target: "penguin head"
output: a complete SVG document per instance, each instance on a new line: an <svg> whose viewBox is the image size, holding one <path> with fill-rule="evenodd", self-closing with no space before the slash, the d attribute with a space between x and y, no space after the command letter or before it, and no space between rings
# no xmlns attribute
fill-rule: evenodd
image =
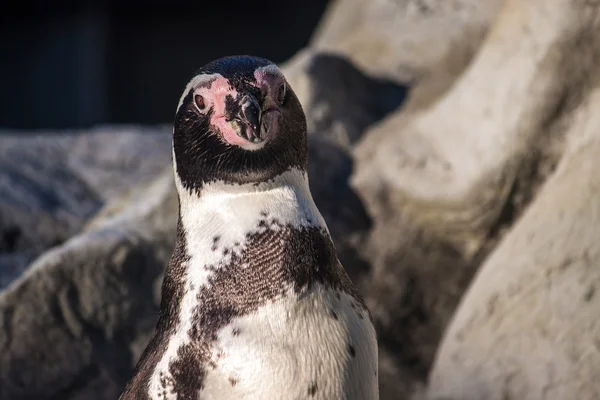
<svg viewBox="0 0 600 400"><path fill-rule="evenodd" d="M268 59L246 56L232 56L213 61L199 69L195 76L188 84L180 100L174 121L173 142L173 154L177 175L186 189L200 189L203 184L218 181L236 184L258 183L267 181L292 168L306 169L307 157L307 136L306 119L299 100L278 67Z"/></svg>

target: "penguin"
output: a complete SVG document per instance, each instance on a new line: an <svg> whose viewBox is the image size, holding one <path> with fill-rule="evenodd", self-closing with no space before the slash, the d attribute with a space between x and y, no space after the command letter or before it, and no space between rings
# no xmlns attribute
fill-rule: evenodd
<svg viewBox="0 0 600 400"><path fill-rule="evenodd" d="M172 142L172 161L179 202L176 243L163 282L159 318L153 335L120 399L185 400L275 399L378 400L378 354L376 334L370 312L340 262L326 224L312 198L307 175L307 123L301 104L279 68L270 60L248 56L233 56L212 61L200 69L184 89L175 115Z"/></svg>

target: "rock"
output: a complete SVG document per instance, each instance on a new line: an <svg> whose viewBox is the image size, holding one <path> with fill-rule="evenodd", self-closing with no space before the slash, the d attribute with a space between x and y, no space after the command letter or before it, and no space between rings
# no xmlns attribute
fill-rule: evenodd
<svg viewBox="0 0 600 400"><path fill-rule="evenodd" d="M360 285L360 277L370 269L369 265L356 250L363 244L372 226L371 220L361 200L349 185L349 180L354 171L352 148L368 128L401 107L407 95L408 87L384 79L371 77L361 72L345 57L327 53L321 53L306 49L284 66L284 72L301 101L307 117L309 139L309 174L311 191L316 203L328 224L342 262L355 282Z"/></svg>
<svg viewBox="0 0 600 400"><path fill-rule="evenodd" d="M374 75L385 76L401 81L412 81L421 77L443 60L452 58L458 72L465 66L485 35L488 24L494 18L502 0L473 1L468 0L339 0L331 4L315 34L312 41L313 47L322 51L331 51L349 56L362 70Z"/></svg>
<svg viewBox="0 0 600 400"><path fill-rule="evenodd" d="M374 318L378 336L380 363L379 367L380 399L410 399L417 384L425 383L440 339L465 289L478 266L478 260L468 260L451 244L417 227L412 220L402 213L386 207L386 212L377 211L367 203L366 207L373 220L373 227L363 245L358 248L361 258L368 261L371 268L370 274L361 281L362 292Z"/></svg>
<svg viewBox="0 0 600 400"><path fill-rule="evenodd" d="M84 135L73 133L58 134L54 133L30 134L5 131L0 132L0 266L9 266L0 269L0 289L12 281L8 277L23 269L23 262L28 262L45 250L62 243L79 231L87 219L100 209L104 203L128 187L155 176L170 163L170 135L167 128L160 129L113 127L96 128ZM8 263L17 263L13 267Z"/></svg>
<svg viewBox="0 0 600 400"><path fill-rule="evenodd" d="M598 240L600 233L600 178L598 174L600 144L598 108L600 104L600 90L596 88L584 106L579 109L568 134L570 145L554 176L548 181L525 213L482 267L465 296L443 340L430 377L429 399L462 400L499 399L600 399L600 382L596 379L600 374L600 311L598 300L600 284L600 246Z"/></svg>
<svg viewBox="0 0 600 400"><path fill-rule="evenodd" d="M471 279L481 264L536 197L540 186L553 174L557 163L564 153L564 142L573 114L597 82L599 46L591 33L597 28L593 6L539 2L522 3L508 0L471 64L440 98L414 106L413 94L419 90L419 83L411 91L411 97L403 108L368 130L354 150L356 172L352 178L352 186L363 201L374 223L367 245L362 247L361 257L370 263L372 271L363 288L377 325L380 349L386 363L380 365L381 399L408 397L414 382L426 380L442 335ZM456 369L464 374L451 374L457 387L469 378L468 371Z"/></svg>
<svg viewBox="0 0 600 400"><path fill-rule="evenodd" d="M572 46L577 45L578 35L570 33L575 22L583 32L593 19L585 9L572 8L565 3L563 8L544 2L528 2L526 8L519 2L507 1L476 58L450 91L431 107L408 120L403 115L396 115L373 132L357 152L360 173L355 177L355 183L369 193L384 191L394 198L395 206L409 213L429 230L451 241L469 254L475 254L483 244L491 229L497 221L516 180L520 167L536 154L532 149L549 132L545 128L568 110L561 108L562 100L570 95L571 82L563 79L565 71L575 71L572 76L576 76L588 66L569 56ZM540 9L544 9L544 18L536 19Z"/></svg>
<svg viewBox="0 0 600 400"><path fill-rule="evenodd" d="M70 168L78 173L83 181L97 193L99 197L106 201L121 193L123 190L142 182L151 180L164 170L170 163L171 134L172 130L171 126L144 127L108 126L95 129L83 136L76 135L75 139L69 146L69 157L67 162Z"/></svg>
<svg viewBox="0 0 600 400"><path fill-rule="evenodd" d="M309 163L308 168L310 187L316 204L327 223L335 244L338 255L343 265L354 282L358 282L359 278L370 271L370 265L357 251L357 247L363 243L372 226L372 221L360 199L347 183L353 168L353 161L341 148L324 139L312 136L309 141Z"/></svg>
<svg viewBox="0 0 600 400"><path fill-rule="evenodd" d="M28 266L35 258L35 253L32 251L19 251L21 252L0 253L0 290L3 289L20 276L26 270Z"/></svg>
<svg viewBox="0 0 600 400"><path fill-rule="evenodd" d="M0 392L0 399L116 399L131 373L134 363L139 355L139 346L135 345L136 339L145 335L154 325L159 298L156 288L174 245L177 202L170 169L148 187L138 188L135 201L111 218L96 222L96 228L71 239L41 256L22 277L0 294Z"/></svg>
<svg viewBox="0 0 600 400"><path fill-rule="evenodd" d="M381 120L392 112L397 111L404 102L408 94L409 87L386 79L369 76L361 71L346 56L306 49L298 54L284 66L284 72L302 103L308 119L308 134L327 138L347 149L352 148L368 127Z"/></svg>

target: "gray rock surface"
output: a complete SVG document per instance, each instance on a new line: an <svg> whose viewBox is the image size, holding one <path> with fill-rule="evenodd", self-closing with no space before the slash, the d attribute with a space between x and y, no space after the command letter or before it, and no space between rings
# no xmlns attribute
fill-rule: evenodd
<svg viewBox="0 0 600 400"><path fill-rule="evenodd" d="M349 185L350 178L354 172L354 160L351 151L367 129L401 108L408 94L408 87L388 80L369 76L360 71L347 57L326 53L313 52L309 49L300 53L284 66L284 70L290 82L302 102L307 118L309 139L309 171L311 191L316 203L328 223L342 261L352 278L359 284L358 276L369 270L369 265L357 250L364 243L372 225L371 219L357 194Z"/></svg>
<svg viewBox="0 0 600 400"><path fill-rule="evenodd" d="M362 70L372 74L394 78L398 80L412 81L420 78L444 59L453 59L458 69L464 67L480 43L490 22L494 17L503 0L339 0L332 2L326 15L314 36L312 44L316 48L344 54L350 57ZM457 54L456 47L461 48Z"/></svg>
<svg viewBox="0 0 600 400"><path fill-rule="evenodd" d="M0 399L116 399L132 370L134 361L139 357L140 348L134 344L152 329L158 309L159 296L156 288L173 246L175 233L173 219L177 212L177 203L170 170L149 186L136 188L136 196L128 198L135 205L122 207L122 211L96 225L96 229L77 235L61 245L45 253L33 263L26 273L0 294Z"/></svg>
<svg viewBox="0 0 600 400"><path fill-rule="evenodd" d="M4 287L24 270L25 266L45 250L62 243L79 231L86 221L103 206L105 202L131 186L154 177L170 163L170 137L169 128L103 127L81 134L76 132L54 133L31 133L0 131L0 288Z"/></svg>
<svg viewBox="0 0 600 400"><path fill-rule="evenodd" d="M529 400L548 399L573 399L590 400L600 398L600 315L600 241L600 177L597 172L600 143L598 108L600 104L600 89L596 88L577 116L572 127L571 142L565 158L526 212L483 266L469 289L442 342L430 378L429 395L431 399L490 400L515 399Z"/></svg>
<svg viewBox="0 0 600 400"><path fill-rule="evenodd" d="M305 113L309 116L308 125L309 134L328 138L348 149L353 147L368 127L381 120L391 113L397 111L407 98L409 91L409 87L391 80L373 77L363 72L347 57L343 55L306 49L298 54L284 66L284 72L302 103Z"/></svg>

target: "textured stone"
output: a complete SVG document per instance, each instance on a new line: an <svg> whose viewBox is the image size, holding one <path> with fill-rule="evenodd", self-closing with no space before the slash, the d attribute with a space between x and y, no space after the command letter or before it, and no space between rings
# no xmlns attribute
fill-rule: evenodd
<svg viewBox="0 0 600 400"><path fill-rule="evenodd" d="M145 128L103 127L80 134L73 132L60 134L38 132L34 134L6 131L0 131L0 288L5 286L24 269L24 265L45 250L62 243L79 231L88 218L100 209L106 201L138 182L146 181L155 176L170 163L169 149L171 140L168 128L153 129Z"/></svg>
<svg viewBox="0 0 600 400"><path fill-rule="evenodd" d="M140 355L137 350L130 347L137 337L152 329L157 312L158 300L154 288L170 255L175 234L173 218L177 211L177 203L170 170L149 186L138 188L138 201L144 199L143 203L126 208L120 213L98 224L97 228L76 236L38 258L25 274L0 294L0 399L115 399L132 371L134 358Z"/></svg>
<svg viewBox="0 0 600 400"><path fill-rule="evenodd" d="M596 399L600 397L600 382L596 379L600 374L600 311L598 298L600 287L600 247L598 239L600 235L600 177L597 172L600 144L598 108L600 104L600 90L596 89L590 99L579 111L571 128L571 143L554 176L550 178L530 207L483 266L465 296L442 342L430 379L429 399L491 400L512 399L534 400L549 399Z"/></svg>
<svg viewBox="0 0 600 400"><path fill-rule="evenodd" d="M386 79L374 77L366 74L356 67L348 57L325 52L320 52L307 49L298 54L284 66L284 72L302 103L308 119L308 134L327 138L347 149L351 148L361 137L367 128L399 109L406 99L409 87Z"/></svg>
<svg viewBox="0 0 600 400"><path fill-rule="evenodd" d="M384 79L371 77L358 70L346 57L332 54L315 52L309 49L300 53L284 66L284 72L302 103L307 117L309 139L309 172L311 192L332 233L342 262L353 279L359 284L358 277L369 270L369 265L357 251L372 226L371 220L361 200L348 183L354 171L353 148L367 129L402 107L407 95L408 87Z"/></svg>
<svg viewBox="0 0 600 400"><path fill-rule="evenodd" d="M350 57L362 70L372 74L391 77L403 81L419 79L429 70L446 58L454 57L448 53L456 52L458 46L465 55L472 54L478 47L490 22L494 17L503 0L339 0L332 3L314 37L312 43L315 48L344 54Z"/></svg>

